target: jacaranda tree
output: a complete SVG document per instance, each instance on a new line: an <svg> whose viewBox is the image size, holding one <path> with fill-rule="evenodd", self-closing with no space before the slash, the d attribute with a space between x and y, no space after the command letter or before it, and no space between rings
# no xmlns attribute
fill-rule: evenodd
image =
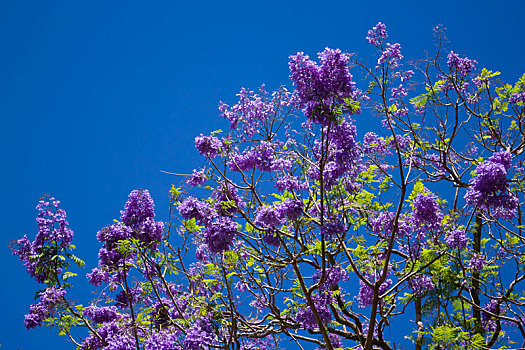
<svg viewBox="0 0 525 350"><path fill-rule="evenodd" d="M100 243L99 264L86 275L99 297L80 305L68 294L74 275L72 265L85 265L73 252L73 234L59 201L45 196L38 205L38 232L33 242L25 236L13 243L12 248L35 280L45 285L24 319L27 329L46 324L56 328L80 349L300 349L316 347L323 349L398 349L412 343L415 349L525 348L525 241L522 205L524 198L525 99L525 75L514 85L501 83L496 77L501 73L478 67L477 62L447 49L443 29L436 28L438 43L435 53L410 65L403 60L400 43L388 44L385 25L380 23L368 32L367 39L378 51L370 66L363 58L328 48L319 54L317 62L302 52L289 57L293 93L282 87L273 92L242 89L235 104L220 103L221 116L229 121L230 133L218 131L195 137L195 146L204 164L189 175L182 186L171 188L170 216L165 223L157 220L148 190L132 190L118 220L96 233ZM73 328L86 328L83 339L73 336ZM356 125L373 125L373 131L358 131Z"/></svg>

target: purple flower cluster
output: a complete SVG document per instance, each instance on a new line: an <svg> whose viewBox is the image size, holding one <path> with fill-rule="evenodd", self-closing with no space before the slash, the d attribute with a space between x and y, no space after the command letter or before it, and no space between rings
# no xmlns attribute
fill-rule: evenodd
<svg viewBox="0 0 525 350"><path fill-rule="evenodd" d="M448 61L447 63L450 70L458 72L460 75L465 76L469 74L475 67L478 61L468 59L467 57L462 58L457 54L452 51L447 55Z"/></svg>
<svg viewBox="0 0 525 350"><path fill-rule="evenodd" d="M445 240L446 244L452 249L462 249L467 245L468 241L465 230L463 229L456 229L451 231L446 235Z"/></svg>
<svg viewBox="0 0 525 350"><path fill-rule="evenodd" d="M204 350L209 349L214 342L215 335L213 329L209 320L205 318L202 318L198 320L187 329L186 336L183 343L183 348L186 350Z"/></svg>
<svg viewBox="0 0 525 350"><path fill-rule="evenodd" d="M401 54L401 47L399 43L395 43L393 44L387 43L387 47L384 51L383 49L382 55L378 58L378 65L382 64L386 62L389 66L393 68L398 67L398 61L404 58Z"/></svg>
<svg viewBox="0 0 525 350"><path fill-rule="evenodd" d="M153 332L144 342L144 350L184 350L180 345L178 345L178 341L181 335L180 331L176 329L163 329L157 332Z"/></svg>
<svg viewBox="0 0 525 350"><path fill-rule="evenodd" d="M429 229L439 229L441 225L441 221L443 218L443 214L440 209L437 202L437 197L432 194L419 194L413 201L413 214L414 222L418 230Z"/></svg>
<svg viewBox="0 0 525 350"><path fill-rule="evenodd" d="M198 260L203 261L208 261L209 259L209 257L207 251L207 246L206 244L202 244L197 247L195 255Z"/></svg>
<svg viewBox="0 0 525 350"><path fill-rule="evenodd" d="M28 239L26 234L20 239L16 240L11 248L13 254L17 256L26 268L31 277L35 278L36 282L43 283L48 278L55 278L54 274L56 271L51 267L55 266L47 261L52 258L49 254L42 256L41 254L50 248L58 255L57 249L63 249L69 246L73 237L73 231L69 228L67 218L66 212L60 208L60 202L53 197L45 196L39 202L37 206L38 214L36 219L38 226L38 231L33 242Z"/></svg>
<svg viewBox="0 0 525 350"><path fill-rule="evenodd" d="M108 283L111 279L109 272L105 270L107 269L101 269L97 267L93 268L91 273L87 273L86 276L88 280L88 282L94 286L98 287L99 286L103 284L101 283Z"/></svg>
<svg viewBox="0 0 525 350"><path fill-rule="evenodd" d="M125 205L124 211L121 211L121 218L122 222L133 230L132 236L139 239L139 240L147 245L151 245L152 249L156 248L156 246L162 239L162 234L164 227L163 222L156 222L154 219L155 215L154 210L154 202L150 195L148 190L133 190L129 195L128 199Z"/></svg>
<svg viewBox="0 0 525 350"><path fill-rule="evenodd" d="M481 254L474 253L470 260L468 264L468 267L472 269L472 271L477 272L481 271L484 267L486 265L486 261Z"/></svg>
<svg viewBox="0 0 525 350"><path fill-rule="evenodd" d="M243 207L244 203L242 197L238 193L237 188L233 185L224 181L213 193L213 197L215 198L216 202L214 208L220 216L230 216L235 213L238 212L238 208Z"/></svg>
<svg viewBox="0 0 525 350"><path fill-rule="evenodd" d="M267 227L273 227L281 225L284 221L283 214L280 205L273 205L266 207L262 207L258 210L255 222L258 226Z"/></svg>
<svg viewBox="0 0 525 350"><path fill-rule="evenodd" d="M520 91L522 92L517 92L511 95L509 99L509 103L517 104L521 102L523 104L525 104L525 91Z"/></svg>
<svg viewBox="0 0 525 350"><path fill-rule="evenodd" d="M187 181L188 184L192 186L196 186L203 185L207 179L204 168L198 171L195 168Z"/></svg>
<svg viewBox="0 0 525 350"><path fill-rule="evenodd" d="M274 229L271 228L267 230L265 235L263 238L264 242L269 245L271 246L278 247L280 246L280 238L278 233L279 232Z"/></svg>
<svg viewBox="0 0 525 350"><path fill-rule="evenodd" d="M231 218L227 217L219 217L208 226L204 232L204 239L210 253L220 253L226 251L230 248L232 242L238 232L237 225Z"/></svg>
<svg viewBox="0 0 525 350"><path fill-rule="evenodd" d="M90 333L80 348L85 349L97 349L126 350L135 350L135 341L125 326L120 324L115 321L110 321L112 322L105 323L96 329L97 333L107 345L105 345L94 333Z"/></svg>
<svg viewBox="0 0 525 350"><path fill-rule="evenodd" d="M373 154L384 155L390 153L387 147L386 141L381 137L379 137L376 133L372 132L367 132L364 136L362 145L362 149L365 154Z"/></svg>
<svg viewBox="0 0 525 350"><path fill-rule="evenodd" d="M496 330L497 324L497 316L501 316L499 315L505 314L505 310L500 305L498 308L498 303L496 299L491 299L483 308L482 315L483 323L482 321L483 326L486 330L492 332Z"/></svg>
<svg viewBox="0 0 525 350"><path fill-rule="evenodd" d="M202 135L195 137L195 146L201 155L211 158L217 157L220 153L221 149L223 146L223 142L214 136L204 136Z"/></svg>
<svg viewBox="0 0 525 350"><path fill-rule="evenodd" d="M428 291L435 289L435 286L430 277L426 275L420 274L418 274L411 278L409 282L409 285L413 292L416 296L421 297Z"/></svg>
<svg viewBox="0 0 525 350"><path fill-rule="evenodd" d="M265 122L277 112L281 107L288 106L292 103L291 99L291 95L284 87L270 95L265 89L263 84L259 89L259 94L255 94L254 92L244 88L243 87L238 95L240 101L231 107L221 101L219 108L222 117L230 121L230 128L239 131L239 136L242 141L246 137L253 137L260 128L261 124Z"/></svg>
<svg viewBox="0 0 525 350"><path fill-rule="evenodd" d="M255 169L269 172L273 170L274 160L274 145L271 143L263 140L259 145L243 152L242 154L236 153L232 153L230 159L227 164L230 169L234 171L249 171Z"/></svg>
<svg viewBox="0 0 525 350"><path fill-rule="evenodd" d="M283 224L286 217L290 220L295 220L302 216L304 205L301 200L296 200L288 199L282 202L274 204L270 206L264 207L259 208L255 221L256 224L262 227L269 228L275 227Z"/></svg>
<svg viewBox="0 0 525 350"><path fill-rule="evenodd" d="M383 232L390 236L394 228L394 221L395 217L393 213L387 211L383 211L375 215L370 218L370 223L372 227L373 232L378 235L383 235ZM407 236L411 234L413 230L413 228L409 221L411 221L405 217L400 217L398 221L397 229L395 234L401 237Z"/></svg>
<svg viewBox="0 0 525 350"><path fill-rule="evenodd" d="M373 300L373 289L367 285L360 279L360 287L359 292L357 298L359 308L367 308L372 304ZM393 282L391 279L386 279L381 285L379 289L379 295L385 293L391 286ZM370 280L373 276L369 274L365 274L365 277ZM374 283L376 279L372 279L371 282Z"/></svg>
<svg viewBox="0 0 525 350"><path fill-rule="evenodd" d="M117 320L121 317L117 310L116 306L104 307L100 307L93 305L91 305L83 309L83 314L89 317L96 323L105 323Z"/></svg>
<svg viewBox="0 0 525 350"><path fill-rule="evenodd" d="M405 88L401 85L399 85L399 87L391 89L391 95L393 98L400 97L404 97L408 94Z"/></svg>
<svg viewBox="0 0 525 350"><path fill-rule="evenodd" d="M313 303L322 323L325 325L329 323L332 318L332 315L329 306L332 302L332 295L328 292L323 292L316 295L312 296ZM320 327L311 309L307 303L306 305L298 310L296 315L296 319L304 328L312 330Z"/></svg>
<svg viewBox="0 0 525 350"><path fill-rule="evenodd" d="M344 120L344 121L332 128L329 134L330 147L323 170L323 181L328 188L336 184L341 177L348 174L355 175L360 155L355 141L356 137L356 128L351 121ZM316 180L320 180L320 171L318 167L313 166L308 169L307 174L312 178ZM322 156L321 151L322 147L320 142L316 140L314 146L314 156L319 160Z"/></svg>
<svg viewBox="0 0 525 350"><path fill-rule="evenodd" d="M303 183L296 177L289 174L286 174L286 175L279 177L275 182L274 188L275 187L280 191L300 191L304 189L306 189L306 185Z"/></svg>
<svg viewBox="0 0 525 350"><path fill-rule="evenodd" d="M25 327L28 329L34 328L41 325L43 321L47 318L51 317L57 307L62 301L66 291L61 288L52 287L47 289L39 294L39 302L30 306L29 313L25 315Z"/></svg>
<svg viewBox="0 0 525 350"><path fill-rule="evenodd" d="M178 207L179 212L182 217L187 220L191 219L195 219L197 223L202 224L208 224L213 218L217 216L216 211L211 207L209 203L201 201L194 197L188 196Z"/></svg>
<svg viewBox="0 0 525 350"><path fill-rule="evenodd" d="M470 180L470 187L467 191L464 197L468 204L474 205L483 210L493 209L492 213L494 217L513 218L516 214L516 209L518 205L518 201L517 197L508 191L508 184L507 175L511 165L512 155L506 151L501 151L496 153L476 168L476 177Z"/></svg>
<svg viewBox="0 0 525 350"><path fill-rule="evenodd" d="M149 190L135 190L130 193L124 209L121 213L121 217L122 223L116 223L103 228L97 232L97 239L104 244L99 251L99 260L98 267L93 269L92 272L86 275L88 282L95 286L99 286L104 282L112 281L116 282L120 281L122 276L118 269L124 266L125 261L130 262L133 258L130 256L124 256L119 250L119 242L132 238L136 238L147 247L154 251L162 239L162 234L164 227L163 222L155 222L154 203L148 191Z"/></svg>
<svg viewBox="0 0 525 350"><path fill-rule="evenodd" d="M349 277L347 271L342 267L338 265L333 266L326 270L325 274L325 278L324 282L320 288L320 290L331 290L334 288L338 287L338 283L342 281L348 281ZM322 277L322 269L319 269L313 276L314 280L317 281Z"/></svg>
<svg viewBox="0 0 525 350"><path fill-rule="evenodd" d="M230 107L225 103L221 102L219 108L222 117L230 121L230 129L238 131L239 137L242 141L247 137L252 137L268 119L276 114L280 108L292 105L293 103L291 94L283 87L271 94L265 90L264 85L259 88L259 94L255 94L254 92L244 88L237 95L240 101Z"/></svg>
<svg viewBox="0 0 525 350"><path fill-rule="evenodd" d="M54 245L55 244L64 247L71 243L73 236L73 231L68 226L67 216L65 211L60 208L60 202L52 197L43 197L40 201L36 208L39 212L36 220L38 224L38 231L33 244L36 247L43 247L46 243Z"/></svg>
<svg viewBox="0 0 525 350"><path fill-rule="evenodd" d="M155 216L154 209L154 204L153 200L150 195L148 190L133 190L129 195L123 211L121 211L121 219L124 224L133 228L134 227L148 218L152 218Z"/></svg>
<svg viewBox="0 0 525 350"><path fill-rule="evenodd" d="M346 230L345 225L339 220L333 219L323 224L320 228L320 232L328 237L331 237L336 236L341 234Z"/></svg>
<svg viewBox="0 0 525 350"><path fill-rule="evenodd" d="M370 30L368 31L368 35L366 38L370 44L371 44L379 48L383 39L387 38L386 25L380 22Z"/></svg>
<svg viewBox="0 0 525 350"><path fill-rule="evenodd" d="M118 250L118 242L132 238L133 229L120 223L116 223L106 227L97 232L97 238L100 242L104 243L103 247L99 251L99 266L102 270L106 267L113 269L123 265L124 257Z"/></svg>
<svg viewBox="0 0 525 350"><path fill-rule="evenodd" d="M306 116L315 123L322 125L327 125L334 119L329 108L333 104L342 104L344 99L352 96L354 84L350 73L347 66L349 59L349 55L341 53L338 49L335 50L327 48L318 56L321 62L321 67L311 60L308 55L300 52L295 55L290 56L289 66L291 74L290 77L296 87L296 89L300 104Z"/></svg>

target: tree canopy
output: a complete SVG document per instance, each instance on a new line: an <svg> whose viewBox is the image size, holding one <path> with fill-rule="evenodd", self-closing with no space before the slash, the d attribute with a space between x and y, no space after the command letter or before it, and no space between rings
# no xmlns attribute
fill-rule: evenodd
<svg viewBox="0 0 525 350"><path fill-rule="evenodd" d="M274 91L241 89L234 104L220 103L220 116L229 122L229 133L219 130L195 137L195 148L204 161L182 184L171 187L170 218L159 222L153 201L147 189L132 190L119 219L97 232L99 264L86 274L98 297L80 305L68 292L74 280L73 264L83 267L83 261L74 254L74 236L59 200L44 196L38 205L38 232L33 241L26 236L12 243L12 249L36 281L45 285L24 319L28 329L45 324L56 328L80 349L303 349L313 345L321 349L396 349L411 342L415 349L525 348L523 215L525 127L525 74L513 85L498 80L499 72L480 67L477 62L448 49L443 28L434 28L438 44L433 53L410 63L403 58L400 44L387 42L386 26L380 22L368 32L367 41L378 50L370 60L327 47L315 61L302 51L289 57L290 78L294 88L281 87ZM374 130L359 130L359 118L375 118ZM86 337L76 338L71 330L78 327L87 329Z"/></svg>

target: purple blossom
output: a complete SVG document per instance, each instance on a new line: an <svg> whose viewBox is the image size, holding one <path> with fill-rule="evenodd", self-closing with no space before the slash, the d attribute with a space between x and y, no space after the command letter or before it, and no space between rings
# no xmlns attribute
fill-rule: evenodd
<svg viewBox="0 0 525 350"><path fill-rule="evenodd" d="M424 292L429 291L435 289L435 286L430 277L426 275L420 274L418 274L411 278L409 282L410 287L415 295L419 297L421 297L426 293Z"/></svg>
<svg viewBox="0 0 525 350"><path fill-rule="evenodd" d="M113 321L119 319L120 315L117 310L116 306L104 307L100 307L93 305L91 305L83 309L83 314L89 317L96 323L104 323Z"/></svg>
<svg viewBox="0 0 525 350"><path fill-rule="evenodd" d="M62 251L69 247L73 237L73 231L69 228L67 218L66 212L60 208L60 202L53 197L43 196L37 206L38 214L36 219L38 226L38 231L33 242L28 239L26 234L20 239L14 241L10 248L13 254L17 256L26 268L27 272L39 283L43 283L48 279L55 279L56 272L60 273L60 268L54 269L55 264L49 261L54 255L58 255Z"/></svg>
<svg viewBox="0 0 525 350"><path fill-rule="evenodd" d="M284 221L283 211L279 205L273 205L266 207L260 207L258 211L257 210L257 215L255 220L255 224L259 226L266 227L273 227L281 225Z"/></svg>
<svg viewBox="0 0 525 350"><path fill-rule="evenodd" d="M443 217L443 215L440 209L436 200L436 196L432 194L419 194L413 201L413 217L415 221L415 225L420 229L439 229L441 225L441 221Z"/></svg>
<svg viewBox="0 0 525 350"><path fill-rule="evenodd" d="M323 180L328 188L336 184L341 177L345 175L350 175L355 176L358 168L358 162L360 159L360 154L356 145L356 129L352 122L348 120L344 120L338 125L332 128L329 134L330 147L328 151L327 163L324 165L323 174ZM316 180L320 180L319 169L315 166L311 166L307 171L307 175ZM314 146L314 155L316 159L321 159L321 143L316 139ZM327 127L324 133L328 133Z"/></svg>
<svg viewBox="0 0 525 350"><path fill-rule="evenodd" d="M465 76L469 74L475 67L475 64L477 64L477 61L466 58L468 57L460 58L458 54L452 51L447 55L448 60L447 64L448 64L450 71L457 71L460 75Z"/></svg>
<svg viewBox="0 0 525 350"><path fill-rule="evenodd" d="M230 128L238 131L239 137L242 141L247 137L253 137L260 128L262 124L275 115L278 110L283 107L292 105L293 103L291 94L284 87L274 93L270 94L265 90L264 85L259 88L259 94L255 94L254 92L244 88L243 87L238 95L239 99L238 103L230 107L221 101L219 108L222 117L230 121Z"/></svg>
<svg viewBox="0 0 525 350"><path fill-rule="evenodd" d="M323 125L328 125L333 118L329 107L334 103L342 104L344 99L352 96L354 84L351 79L352 77L348 70L347 66L349 59L349 55L341 53L338 49L334 50L327 48L318 56L321 62L321 66L310 60L308 55L301 52L294 55L290 56L289 68L291 73L290 77L296 88L298 98L303 111L307 117L315 123Z"/></svg>
<svg viewBox="0 0 525 350"><path fill-rule="evenodd" d="M473 271L478 272L482 270L486 264L486 261L481 254L474 253L470 260L468 264L468 267L472 269Z"/></svg>
<svg viewBox="0 0 525 350"><path fill-rule="evenodd" d="M211 158L217 157L220 153L220 151L223 146L223 142L214 136L204 136L202 135L195 137L195 146L201 155Z"/></svg>
<svg viewBox="0 0 525 350"><path fill-rule="evenodd" d="M281 211L281 215L286 217L290 220L296 220L302 216L303 214L304 205L302 201L298 199L286 199L286 200L278 205L278 209Z"/></svg>
<svg viewBox="0 0 525 350"><path fill-rule="evenodd" d="M124 224L132 228L136 227L138 225L146 219L155 217L154 208L155 206L153 200L150 195L148 190L142 190L138 189L134 190L129 194L128 199L125 205L124 211L121 211L121 219Z"/></svg>
<svg viewBox="0 0 525 350"><path fill-rule="evenodd" d="M373 154L384 155L390 153L386 146L386 142L383 137L379 137L375 132L367 132L364 136L363 140L362 149L365 154Z"/></svg>
<svg viewBox="0 0 525 350"><path fill-rule="evenodd" d="M43 247L46 243L52 245L56 244L62 247L68 246L71 242L73 237L73 231L68 226L67 216L65 211L59 207L61 202L52 197L44 196L36 207L39 212L36 220L38 224L38 231L33 244L35 248Z"/></svg>
<svg viewBox="0 0 525 350"><path fill-rule="evenodd" d="M395 77L400 79L402 83L403 83L411 79L414 74L415 74L413 70L407 70L409 71L401 72L396 72L394 75Z"/></svg>
<svg viewBox="0 0 525 350"><path fill-rule="evenodd" d="M47 289L39 294L39 302L30 306L29 310L29 314L25 314L25 327L28 329L34 328L41 325L43 321L51 316L62 301L66 291L61 288L52 287Z"/></svg>
<svg viewBox="0 0 525 350"><path fill-rule="evenodd" d="M99 242L105 243L114 247L118 241L130 239L132 236L133 231L131 228L120 223L117 223L103 228L97 232L97 238Z"/></svg>
<svg viewBox="0 0 525 350"><path fill-rule="evenodd" d="M187 220L191 219L195 219L199 224L207 224L217 215L214 209L207 202L199 201L196 197L188 196L178 207L179 212L182 217Z"/></svg>
<svg viewBox="0 0 525 350"><path fill-rule="evenodd" d="M204 235L205 243L207 244L209 252L213 254L216 253L220 253L226 251L230 248L231 244L237 233L237 225L231 218L227 217L219 217L204 231Z"/></svg>
<svg viewBox="0 0 525 350"><path fill-rule="evenodd" d="M155 250L157 246L162 239L162 235L164 228L164 223L160 221L156 221L152 218L146 218L136 229L136 233L133 235L137 238L142 242L148 247L153 250Z"/></svg>
<svg viewBox="0 0 525 350"><path fill-rule="evenodd" d="M243 292L243 291L247 290L247 285L242 281L240 281L236 283L235 287L239 292Z"/></svg>
<svg viewBox="0 0 525 350"><path fill-rule="evenodd" d="M213 193L213 196L216 200L214 207L218 214L222 216L230 216L235 213L238 212L238 208L243 207L244 203L242 197L238 193L237 188L233 185L224 181Z"/></svg>
<svg viewBox="0 0 525 350"><path fill-rule="evenodd" d="M273 158L271 166L271 171L278 172L291 170L292 166L292 161L288 159L280 158Z"/></svg>
<svg viewBox="0 0 525 350"><path fill-rule="evenodd" d="M254 300L252 300L249 304L250 306L259 310L259 311L265 308L267 303L267 301L265 297L261 294L259 293L255 293L254 296Z"/></svg>
<svg viewBox="0 0 525 350"><path fill-rule="evenodd" d="M380 22L370 30L367 32L368 36L365 38L367 39L369 43L377 47L380 47L383 38L384 40L387 36L386 27L386 25Z"/></svg>
<svg viewBox="0 0 525 350"><path fill-rule="evenodd" d="M209 349L210 345L214 344L214 337L215 337L213 329L209 320L205 318L201 318L194 323L187 329L186 336L183 343L183 348L186 350L204 350Z"/></svg>
<svg viewBox="0 0 525 350"><path fill-rule="evenodd" d="M338 287L338 283L342 281L348 281L349 277L347 271L342 267L338 265L326 269L325 274L325 278L324 282L320 288L320 289L325 290L331 290L334 288ZM318 269L316 273L315 273L313 277L316 282L322 277L322 269Z"/></svg>
<svg viewBox="0 0 525 350"><path fill-rule="evenodd" d="M234 153L231 154L230 159L227 163L228 167L233 171L249 171L255 169L268 172L272 171L274 162L274 146L271 142L263 141L256 146L244 151L242 154Z"/></svg>
<svg viewBox="0 0 525 350"><path fill-rule="evenodd" d="M390 138L389 141L390 145L394 147L398 148L401 150L406 150L412 141L412 138L408 135L404 136L396 133L395 140L394 142L394 138Z"/></svg>
<svg viewBox="0 0 525 350"><path fill-rule="evenodd" d="M88 280L89 283L97 287L101 285L102 285L103 282L107 283L111 280L109 273L103 269L101 269L97 267L93 269L91 273L87 273L86 276Z"/></svg>
<svg viewBox="0 0 525 350"><path fill-rule="evenodd" d="M402 85L399 85L399 87L391 89L391 96L395 98L396 97L403 97L407 96L408 93L407 92Z"/></svg>
<svg viewBox="0 0 525 350"><path fill-rule="evenodd" d="M228 167L233 171L249 171L255 169L255 153L251 150L245 150L242 154L234 153L231 154L229 159L227 163Z"/></svg>
<svg viewBox="0 0 525 350"><path fill-rule="evenodd" d="M445 238L445 241L448 246L453 249L462 249L467 245L468 241L465 230L463 229L456 229L451 231L450 231Z"/></svg>
<svg viewBox="0 0 525 350"><path fill-rule="evenodd" d="M374 293L372 288L367 285L361 279L359 283L360 289L357 298L359 308L366 308L372 304L373 298ZM381 295L389 289L392 284L392 279L386 279L379 288L379 295ZM374 276L370 274L365 274L365 277L369 279ZM376 279L372 279L371 282L374 283Z"/></svg>
<svg viewBox="0 0 525 350"><path fill-rule="evenodd" d="M278 247L280 246L280 239L279 235L277 231L272 229L268 229L270 230L267 230L265 235L263 238L264 242L269 245L271 246Z"/></svg>
<svg viewBox="0 0 525 350"><path fill-rule="evenodd" d="M153 332L144 342L144 350L183 350L183 348L177 344L181 335L180 331L176 329L169 329L163 329L157 332Z"/></svg>
<svg viewBox="0 0 525 350"><path fill-rule="evenodd" d="M81 347L83 349L100 349L104 348L104 350L108 349L113 350L133 350L136 348L134 339L126 328L115 321L105 323L96 329L97 333L107 345L105 347L101 340L92 333L87 337Z"/></svg>
<svg viewBox="0 0 525 350"><path fill-rule="evenodd" d="M501 151L496 153L476 168L476 177L470 180L470 187L467 191L464 197L468 205L474 205L483 210L493 209L492 215L497 218L501 217L509 219L515 217L518 200L515 195L508 191L508 184L507 175L511 165L512 155L506 151Z"/></svg>
<svg viewBox="0 0 525 350"><path fill-rule="evenodd" d="M207 246L206 244L202 244L197 247L195 255L198 260L203 261L208 261L209 259L209 257L207 251Z"/></svg>
<svg viewBox="0 0 525 350"><path fill-rule="evenodd" d="M297 177L287 174L285 176L279 177L275 183L275 187L280 191L286 191L284 190L291 191L300 191L306 188L305 184L301 183L299 179Z"/></svg>
<svg viewBox="0 0 525 350"><path fill-rule="evenodd" d="M341 235L345 230L346 229L344 225L340 220L332 219L332 220L325 222L320 228L321 233L329 237L338 236L336 235Z"/></svg>
<svg viewBox="0 0 525 350"><path fill-rule="evenodd" d="M378 235L383 235L383 231L389 236L393 231L394 227L394 223L395 217L393 213L386 211L384 211L370 217L370 221L373 232ZM399 217L396 233L398 236L402 237L410 235L413 229L409 221L406 217Z"/></svg>
<svg viewBox="0 0 525 350"><path fill-rule="evenodd" d="M523 104L525 104L525 91L520 91L522 92L517 92L512 94L509 99L509 103L517 104L521 102Z"/></svg>
<svg viewBox="0 0 525 350"><path fill-rule="evenodd" d="M505 310L498 303L496 299L491 299L483 308L482 314L482 318L483 322L482 323L485 329L491 332L495 331L497 324L497 316L505 314Z"/></svg>
<svg viewBox="0 0 525 350"><path fill-rule="evenodd" d="M326 292L315 295L313 295L312 298L313 303L322 323L325 325L329 323L332 318L332 315L330 311L329 306L332 302L332 297L329 292ZM296 315L296 319L304 328L313 330L320 327L316 320L312 310L308 304L307 304L298 310Z"/></svg>
<svg viewBox="0 0 525 350"><path fill-rule="evenodd" d="M131 297L131 303L134 303L136 300L136 295L138 294L138 290L136 289L131 289L130 288L129 293L125 290L121 290L115 297L115 306L119 307L121 309L125 309L129 308L130 300Z"/></svg>
<svg viewBox="0 0 525 350"><path fill-rule="evenodd" d="M204 168L198 171L195 168L187 181L188 184L192 186L196 186L203 185L207 179Z"/></svg>
<svg viewBox="0 0 525 350"><path fill-rule="evenodd" d="M399 43L395 43L393 44L387 43L387 47L382 53L378 60L378 65L382 64L386 62L387 64L393 68L398 67L398 61L404 58L401 54L401 47Z"/></svg>

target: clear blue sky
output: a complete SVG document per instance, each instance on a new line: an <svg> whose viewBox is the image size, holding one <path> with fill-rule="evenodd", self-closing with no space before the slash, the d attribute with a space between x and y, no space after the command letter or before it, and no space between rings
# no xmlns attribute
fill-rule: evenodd
<svg viewBox="0 0 525 350"><path fill-rule="evenodd" d="M525 30L523 26L525 0L479 1L448 0L431 2L415 1L243 1L35 1L5 0L0 2L0 134L0 174L4 197L0 203L3 223L0 245L0 299L3 307L0 328L0 349L71 349L75 347L45 328L26 331L22 322L37 286L26 274L23 267L7 248L10 241L26 234L32 238L36 232L35 206L42 193L49 193L61 200L75 234L78 254L87 261L87 268L76 280L85 288L84 274L97 264L96 231L117 218L131 189L148 188L156 201L159 218L166 219L169 187L179 179L159 171L189 172L202 163L193 147L194 136L229 126L217 115L218 100L231 103L242 86L255 89L263 82L271 89L283 84L289 85L287 62L289 54L303 51L314 57L327 46L350 52L371 53L365 33L379 21L386 23L390 42L400 42L406 58L422 58L425 49L432 50L432 27L440 23L447 27L452 47L487 68L502 71L502 79L514 82L525 70ZM85 304L92 298L86 288L76 298Z"/></svg>

